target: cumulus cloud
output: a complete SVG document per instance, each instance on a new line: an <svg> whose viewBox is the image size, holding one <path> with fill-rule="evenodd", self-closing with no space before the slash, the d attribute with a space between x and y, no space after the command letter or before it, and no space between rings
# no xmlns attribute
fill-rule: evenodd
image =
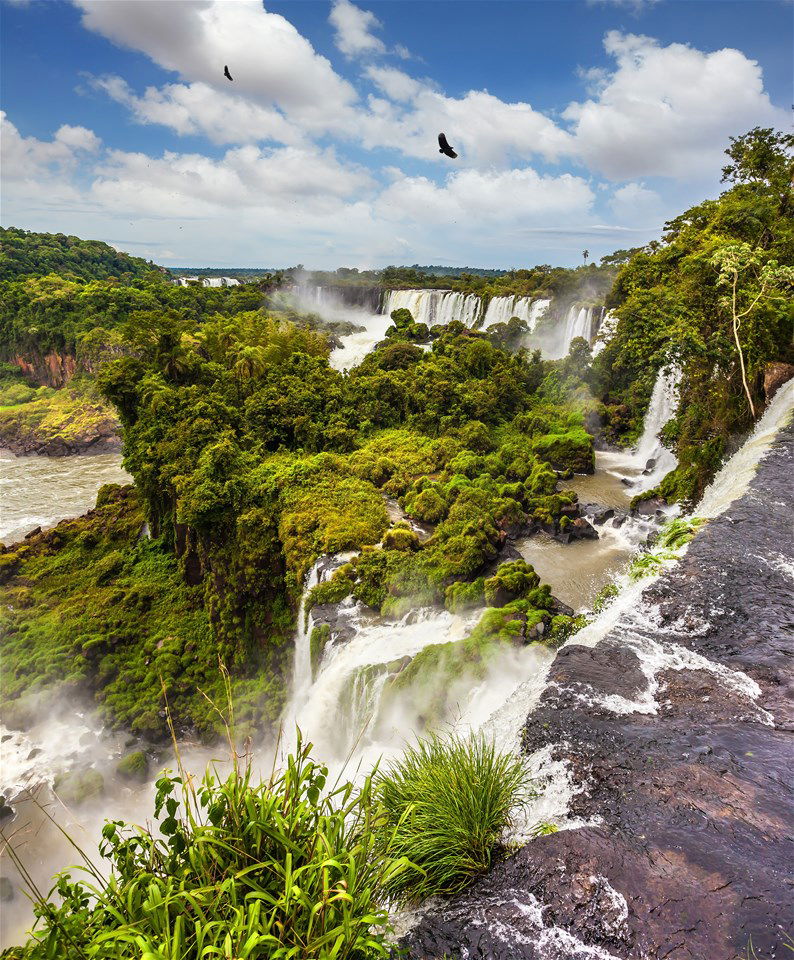
<svg viewBox="0 0 794 960"><path fill-rule="evenodd" d="M371 12L358 7L348 0L335 0L329 18L335 32L335 42L338 49L348 58L385 52L385 44L371 32L381 26L376 16Z"/></svg>
<svg viewBox="0 0 794 960"><path fill-rule="evenodd" d="M720 165L722 153L729 136L756 125L779 125L785 122L785 114L773 106L763 88L761 67L738 50L726 48L709 54L678 42L664 47L649 37L610 31L604 38L604 48L616 61L616 70L600 77L598 96L584 102L570 104L562 116L572 124L576 155L588 166L615 180L657 175L692 178L711 175Z"/></svg>
<svg viewBox="0 0 794 960"><path fill-rule="evenodd" d="M498 172L490 171L464 170L451 174L442 186L425 177L405 177L392 183L380 196L377 203L377 211L389 219L412 219L420 222L442 224L451 222L467 224L479 229L485 224L521 222L525 224L587 216L596 196L584 179L567 174L555 177L542 175L529 167Z"/></svg>
<svg viewBox="0 0 794 960"><path fill-rule="evenodd" d="M336 73L328 60L316 53L311 45L285 17L265 11L260 0L148 0L144 4L136 0L74 0L83 12L83 26L120 44L143 52L163 68L177 72L186 83L199 83L227 95L232 92L264 107L275 108L311 127L343 123L357 97L354 88ZM234 78L233 89L223 75L223 64L228 64Z"/></svg>
<svg viewBox="0 0 794 960"><path fill-rule="evenodd" d="M371 66L365 70L365 74L381 92L393 101L409 101L416 97L422 90L422 84L399 69L386 67Z"/></svg>
<svg viewBox="0 0 794 960"><path fill-rule="evenodd" d="M370 117L360 131L364 146L371 147L381 145L392 146L410 156L435 159L437 152L437 133L443 130L465 163L481 168L507 165L512 161L523 161L536 154L552 161L572 149L571 136L550 119L524 102L506 102L484 91L471 91L459 98L450 98L425 84L419 84L410 107L393 102L409 85L398 78L379 75L379 85L392 99L369 98Z"/></svg>
<svg viewBox="0 0 794 960"><path fill-rule="evenodd" d="M634 223L650 219L658 219L662 205L662 200L658 193L641 183L631 182L615 190L609 202L610 208L623 223Z"/></svg>
<svg viewBox="0 0 794 960"><path fill-rule="evenodd" d="M160 159L141 153L110 151L105 162L96 168L97 177L91 188L92 196L111 209L136 213L144 212L165 216L207 216L229 209L269 207L274 210L295 203L311 203L313 210L336 209L340 200L367 195L372 187L372 179L366 171L340 162L332 150L319 151L290 147L263 149L250 145L227 151L221 159L215 160L202 155L165 152Z"/></svg>
<svg viewBox="0 0 794 960"><path fill-rule="evenodd" d="M217 90L202 82L186 84L168 84L161 88L148 87L142 96L137 96L124 79L117 76L107 76L92 79L92 85L129 109L136 120L144 124L163 124L181 135L202 134L215 144L245 143L274 141L286 144L298 144L305 140L304 132L295 124L290 123L278 109L257 104L245 98Z"/></svg>
<svg viewBox="0 0 794 960"><path fill-rule="evenodd" d="M7 117L4 111L0 111L0 148L2 152L2 166L3 180L30 179L48 176L60 168L73 165L77 160L77 153L95 153L99 148L101 141L93 132L82 126L61 125L51 141L21 136L17 128Z"/></svg>

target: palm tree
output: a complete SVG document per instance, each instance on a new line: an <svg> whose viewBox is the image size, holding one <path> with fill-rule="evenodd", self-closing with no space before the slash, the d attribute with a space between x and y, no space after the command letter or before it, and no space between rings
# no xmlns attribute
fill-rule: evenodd
<svg viewBox="0 0 794 960"><path fill-rule="evenodd" d="M585 249L583 252L583 257L585 265L587 264L587 261L589 257L589 250Z"/></svg>

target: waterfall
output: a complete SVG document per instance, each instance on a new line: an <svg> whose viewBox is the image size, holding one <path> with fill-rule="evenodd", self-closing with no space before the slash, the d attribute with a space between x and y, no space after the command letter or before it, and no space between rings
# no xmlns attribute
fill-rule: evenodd
<svg viewBox="0 0 794 960"><path fill-rule="evenodd" d="M531 333L534 329L539 318L543 315L551 302L547 299L533 299L528 297L500 296L491 298L486 309L483 324L486 328L492 324L505 323L514 316L524 321Z"/></svg>
<svg viewBox="0 0 794 960"><path fill-rule="evenodd" d="M460 321L468 327L474 327L479 319L482 302L477 294L464 294L449 290L414 289L390 290L386 295L383 312L388 317L395 309L409 309L416 323L425 323L430 327L434 325L441 325L445 326L454 321Z"/></svg>
<svg viewBox="0 0 794 960"><path fill-rule="evenodd" d="M561 357L567 356L569 352L571 343L575 337L581 337L590 342L592 308L579 307L575 304L568 309L561 347Z"/></svg>
<svg viewBox="0 0 794 960"><path fill-rule="evenodd" d="M313 565L306 578L300 604L294 645L293 688L294 694L292 700L296 700L311 683L312 673L310 639L313 625L311 614L306 615L306 605L309 592L320 583L323 561L328 558L321 557Z"/></svg>
<svg viewBox="0 0 794 960"><path fill-rule="evenodd" d="M675 366L661 369L658 374L644 421L643 432L635 449L634 457L638 467L642 470L650 459L654 460L645 489L651 489L667 473L677 465L677 460L674 454L661 443L658 435L667 422L675 415L678 403L678 396L677 392L681 377L681 370Z"/></svg>
<svg viewBox="0 0 794 960"><path fill-rule="evenodd" d="M788 423L794 412L794 380L789 380L776 394L744 444L721 468L705 491L696 511L697 516L709 519L722 514L731 503L746 492L759 463L767 454L779 430Z"/></svg>
<svg viewBox="0 0 794 960"><path fill-rule="evenodd" d="M592 347L592 357L597 356L611 339L614 334L617 325L618 319L610 310L603 317L599 326L595 340Z"/></svg>

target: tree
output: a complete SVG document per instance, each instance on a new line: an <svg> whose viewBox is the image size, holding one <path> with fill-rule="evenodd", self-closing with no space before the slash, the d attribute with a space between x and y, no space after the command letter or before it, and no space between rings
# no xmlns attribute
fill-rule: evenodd
<svg viewBox="0 0 794 960"><path fill-rule="evenodd" d="M724 151L733 162L722 168L722 182L742 183L771 188L779 198L781 214L791 209L792 185L794 178L794 135L778 133L771 128L757 127L742 136L730 138L731 146Z"/></svg>
<svg viewBox="0 0 794 960"><path fill-rule="evenodd" d="M748 243L725 245L715 252L710 262L719 272L718 286L729 287L730 294L720 299L720 305L730 312L733 336L739 357L742 381L754 420L756 413L747 377L745 358L740 336L740 331L743 321L751 315L763 300L782 296L783 288L794 286L794 267L779 265L775 259L762 265L760 250L751 248Z"/></svg>
<svg viewBox="0 0 794 960"><path fill-rule="evenodd" d="M585 249L583 252L583 258L586 266L587 261L589 257L589 250Z"/></svg>

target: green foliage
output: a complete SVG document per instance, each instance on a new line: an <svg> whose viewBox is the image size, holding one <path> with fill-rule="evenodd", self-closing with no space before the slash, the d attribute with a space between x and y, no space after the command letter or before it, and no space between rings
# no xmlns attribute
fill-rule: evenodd
<svg viewBox="0 0 794 960"><path fill-rule="evenodd" d="M281 772L261 784L253 784L249 768L234 770L224 781L209 771L197 788L184 778L163 774L157 782L154 809L156 825L144 830L114 820L105 824L100 852L110 867L110 879L91 866L87 882L62 874L47 899L36 904L37 923L31 939L16 955L25 960L47 960L65 955L109 960L163 957L183 959L216 956L256 958L314 957L318 960L367 960L389 956L389 924L384 902L403 874L417 872L400 854L393 856L390 829L368 777L360 788L348 783L327 787L328 769L310 759L309 748L300 744Z"/></svg>
<svg viewBox="0 0 794 960"><path fill-rule="evenodd" d="M492 607L504 606L511 601L523 598L530 591L536 588L540 581L532 566L527 564L523 559L501 564L494 575L483 582L486 603Z"/></svg>
<svg viewBox="0 0 794 960"><path fill-rule="evenodd" d="M79 806L102 795L104 791L104 779L101 773L91 768L70 771L57 775L53 784L53 790L60 801L69 806Z"/></svg>
<svg viewBox="0 0 794 960"><path fill-rule="evenodd" d="M156 269L153 263L118 251L104 242L83 240L76 237L59 234L37 233L10 227L0 229L0 281L33 274L38 275L53 273L66 274L85 279L126 278L141 277Z"/></svg>
<svg viewBox="0 0 794 960"><path fill-rule="evenodd" d="M732 141L723 177L734 185L718 199L705 201L668 222L663 240L637 253L621 268L607 303L619 319L613 337L594 362L590 379L606 405L608 438L629 441L636 438L658 368L673 360L682 371L678 414L666 430L680 461L676 477L664 494L668 500L697 501L719 465L731 435L748 428L763 406L763 373L768 362L792 360L793 315L791 293L794 282L790 266L794 260L794 220L791 216L791 183L794 172L794 137L759 128Z"/></svg>
<svg viewBox="0 0 794 960"><path fill-rule="evenodd" d="M165 685L175 722L180 729L191 728L208 737L216 731L216 715L199 690L218 695L222 690L217 657L237 664L236 693L241 722L265 725L277 719L284 697L284 686L278 675L279 653L250 649L237 655L215 642L203 604L201 588L185 584L175 558L161 542L139 538L144 519L134 488L105 487L101 489L97 508L85 518L61 522L54 530L39 535L1 557L13 557L0 611L0 631L3 635L2 686L4 707L47 686L90 684L95 688L102 715L114 726L123 726L155 739L166 735L161 680Z"/></svg>
<svg viewBox="0 0 794 960"><path fill-rule="evenodd" d="M397 902L418 903L430 896L454 894L465 888L477 875L487 870L501 851L501 838L516 812L534 795L524 759L499 751L482 736L440 738L433 736L419 741L376 777L376 791L386 813L383 844L393 856L402 856L421 870L396 872L388 881L387 888Z"/></svg>

